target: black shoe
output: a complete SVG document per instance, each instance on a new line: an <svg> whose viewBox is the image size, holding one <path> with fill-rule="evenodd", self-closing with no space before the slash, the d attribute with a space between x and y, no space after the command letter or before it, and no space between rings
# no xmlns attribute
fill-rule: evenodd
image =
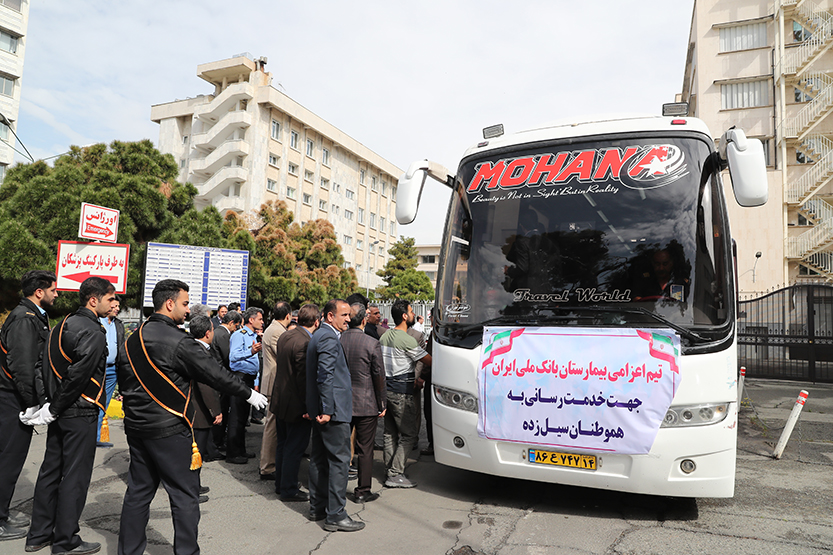
<svg viewBox="0 0 833 555"><path fill-rule="evenodd" d="M227 463L236 464L240 465L247 464L249 460L247 457L243 456L237 456L233 457L229 457L225 459Z"/></svg>
<svg viewBox="0 0 833 555"><path fill-rule="evenodd" d="M275 472L271 472L273 473L262 474L261 472L260 476L260 480L269 480L274 481L276 478Z"/></svg>
<svg viewBox="0 0 833 555"><path fill-rule="evenodd" d="M318 513L311 509L310 509L308 513L307 518L311 521L320 521L325 519L326 517L326 513L324 512Z"/></svg>
<svg viewBox="0 0 833 555"><path fill-rule="evenodd" d="M309 501L310 498L309 494L303 491L298 491L295 495L291 496L280 496L281 501L290 502Z"/></svg>
<svg viewBox="0 0 833 555"><path fill-rule="evenodd" d="M69 551L59 552L53 551L52 555L91 555L100 551L101 547L101 544L96 542L83 542L75 548Z"/></svg>
<svg viewBox="0 0 833 555"><path fill-rule="evenodd" d="M246 452L244 456L247 458L251 459L252 458L256 458L258 454Z"/></svg>
<svg viewBox="0 0 833 555"><path fill-rule="evenodd" d="M363 494L354 495L355 501L357 503L364 503L371 502L379 498L380 496L378 493L368 492Z"/></svg>
<svg viewBox="0 0 833 555"><path fill-rule="evenodd" d="M27 516L21 514L15 517L9 516L6 521L6 524L16 528L25 528L29 526L31 521Z"/></svg>
<svg viewBox="0 0 833 555"><path fill-rule="evenodd" d="M210 492L210 487L206 486L201 486L199 489L199 494L201 495L206 494Z"/></svg>
<svg viewBox="0 0 833 555"><path fill-rule="evenodd" d="M0 541L20 539L26 537L27 533L26 529L14 527L7 523L2 524L4 525L0 525Z"/></svg>
<svg viewBox="0 0 833 555"><path fill-rule="evenodd" d="M52 539L40 544L27 544L24 549L25 552L35 552L52 545Z"/></svg>
<svg viewBox="0 0 833 555"><path fill-rule="evenodd" d="M336 522L326 521L323 527L325 530L334 532L337 531L342 531L349 532L362 530L365 526L364 522L354 520L348 516L345 516L344 518Z"/></svg>
<svg viewBox="0 0 833 555"><path fill-rule="evenodd" d="M209 499L210 498L206 495L200 495L199 498L199 503L202 504L208 501Z"/></svg>
<svg viewBox="0 0 833 555"><path fill-rule="evenodd" d="M222 453L218 453L218 455L214 457L207 458L203 458L203 462L212 462L226 459L226 455Z"/></svg>

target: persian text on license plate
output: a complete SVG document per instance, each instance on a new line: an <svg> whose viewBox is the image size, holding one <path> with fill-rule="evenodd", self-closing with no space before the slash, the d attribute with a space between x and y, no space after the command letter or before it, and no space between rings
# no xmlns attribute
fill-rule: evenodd
<svg viewBox="0 0 833 555"><path fill-rule="evenodd" d="M591 470L596 470L596 455L584 455L546 451L535 449L528 449L528 459L529 463L545 464Z"/></svg>

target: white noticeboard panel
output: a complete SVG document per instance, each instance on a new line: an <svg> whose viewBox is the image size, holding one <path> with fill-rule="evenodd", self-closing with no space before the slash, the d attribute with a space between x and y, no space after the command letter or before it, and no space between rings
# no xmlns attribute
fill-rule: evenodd
<svg viewBox="0 0 833 555"><path fill-rule="evenodd" d="M245 251L207 247L156 243L148 243L144 281L143 306L152 308L152 291L157 282L166 279L177 279L189 284L189 295L191 304L201 303L211 307L232 302L240 302L241 310L246 308L248 277L249 251Z"/></svg>
<svg viewBox="0 0 833 555"><path fill-rule="evenodd" d="M78 235L81 238L96 241L102 241L115 243L117 239L120 212L118 210L86 203L82 203Z"/></svg>
<svg viewBox="0 0 833 555"><path fill-rule="evenodd" d="M90 243L71 241L59 241L56 272L57 282L57 289L61 291L78 291L82 282L89 277L102 277L113 283L117 294L124 294L126 290L127 272L129 257L129 244L112 244Z"/></svg>

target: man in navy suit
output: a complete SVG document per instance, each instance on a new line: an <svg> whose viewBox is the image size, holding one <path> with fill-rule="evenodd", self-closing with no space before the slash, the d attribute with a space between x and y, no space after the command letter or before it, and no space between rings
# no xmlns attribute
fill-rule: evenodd
<svg viewBox="0 0 833 555"><path fill-rule="evenodd" d="M350 318L350 307L344 300L335 299L328 302L323 309L323 323L313 335L308 346L306 365L307 409L312 423L312 444L309 469L310 511L309 518L315 521L325 519L324 529L328 531L356 531L364 528L365 522L352 520L345 510L350 456L350 424L352 417L352 397L351 376L340 340L340 334L348 329Z"/></svg>

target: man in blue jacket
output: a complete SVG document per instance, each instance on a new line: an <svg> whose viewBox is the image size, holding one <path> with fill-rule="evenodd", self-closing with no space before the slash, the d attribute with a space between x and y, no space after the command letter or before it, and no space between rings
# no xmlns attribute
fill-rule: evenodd
<svg viewBox="0 0 833 555"><path fill-rule="evenodd" d="M344 300L335 299L328 302L323 309L323 323L313 335L307 349L306 371L307 377L307 409L313 422L312 441L309 470L310 508L310 520L325 520L324 529L330 531L356 531L364 528L365 523L353 520L345 511L350 453L350 423L352 419L352 397L351 376L340 340L340 334L348 329L350 318L350 307Z"/></svg>

